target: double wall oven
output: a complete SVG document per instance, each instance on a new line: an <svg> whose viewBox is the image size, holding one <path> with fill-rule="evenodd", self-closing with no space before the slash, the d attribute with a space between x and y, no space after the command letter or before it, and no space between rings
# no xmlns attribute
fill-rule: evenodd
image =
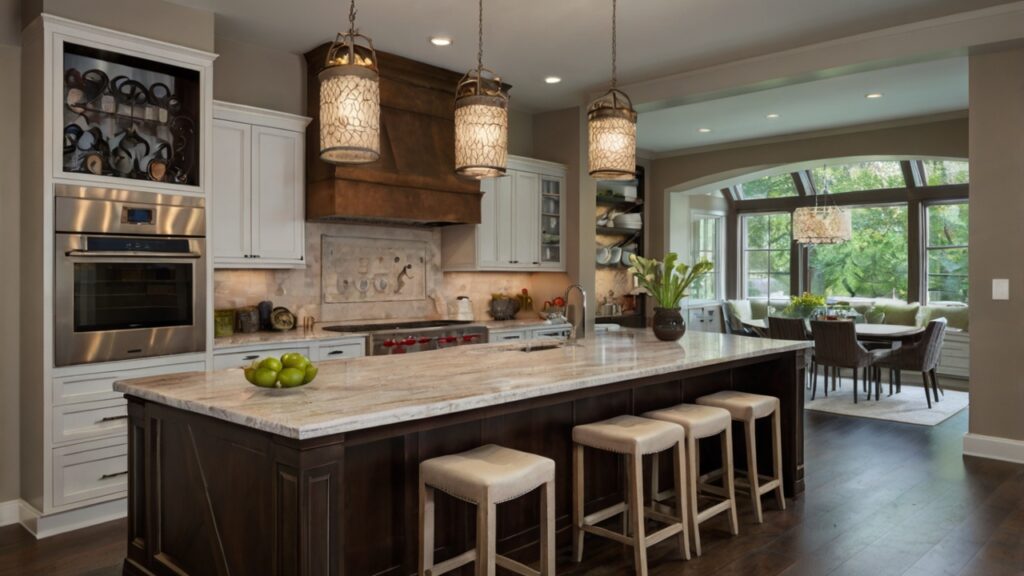
<svg viewBox="0 0 1024 576"><path fill-rule="evenodd" d="M135 191L57 185L55 192L55 364L59 366L204 351L206 333L206 264L205 211L202 198Z"/></svg>

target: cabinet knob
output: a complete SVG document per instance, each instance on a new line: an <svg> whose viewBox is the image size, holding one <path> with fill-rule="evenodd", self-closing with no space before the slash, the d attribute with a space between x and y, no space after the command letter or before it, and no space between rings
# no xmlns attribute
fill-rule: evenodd
<svg viewBox="0 0 1024 576"><path fill-rule="evenodd" d="M534 265L538 265L541 263L537 261L535 261L531 263Z"/></svg>

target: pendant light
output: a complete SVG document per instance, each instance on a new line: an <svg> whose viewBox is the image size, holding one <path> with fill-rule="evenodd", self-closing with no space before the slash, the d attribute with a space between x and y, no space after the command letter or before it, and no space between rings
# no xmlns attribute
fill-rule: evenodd
<svg viewBox="0 0 1024 576"><path fill-rule="evenodd" d="M505 174L507 163L508 113L509 96L503 90L501 80L494 72L483 66L483 18L482 13L483 1L479 0L478 39L478 60L476 69L468 71L457 85L454 108L455 134L455 170L459 175L476 179L494 178Z"/></svg>
<svg viewBox="0 0 1024 576"><path fill-rule="evenodd" d="M637 115L628 96L617 88L617 53L616 0L612 0L612 78L610 90L592 102L588 108L589 168L590 176L598 180L631 180L635 178L636 130Z"/></svg>
<svg viewBox="0 0 1024 576"><path fill-rule="evenodd" d="M818 195L815 195L815 206L797 208L793 214L792 230L794 241L803 245L836 244L842 243L850 240L852 236L852 224L851 215L849 211L836 205L818 205ZM827 182L820 195L826 199L829 193L829 186Z"/></svg>
<svg viewBox="0 0 1024 576"><path fill-rule="evenodd" d="M339 33L328 51L324 70L319 74L320 88L320 158L326 162L333 164L363 164L376 161L380 155L380 95L377 57L370 38L359 33L355 25L356 12L354 0L350 4L349 18L350 26L347 33Z"/></svg>

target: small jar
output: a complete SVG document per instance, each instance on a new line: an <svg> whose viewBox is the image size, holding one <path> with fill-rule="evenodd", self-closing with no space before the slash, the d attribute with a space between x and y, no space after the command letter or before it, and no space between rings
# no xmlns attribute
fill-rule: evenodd
<svg viewBox="0 0 1024 576"><path fill-rule="evenodd" d="M216 310L214 314L214 336L218 338L221 337L232 336L234 333L234 328L236 320L236 314L234 309L226 309L222 310Z"/></svg>

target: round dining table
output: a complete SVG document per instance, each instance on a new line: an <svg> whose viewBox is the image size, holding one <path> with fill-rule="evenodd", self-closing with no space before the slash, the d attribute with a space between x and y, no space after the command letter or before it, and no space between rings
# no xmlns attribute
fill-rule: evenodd
<svg viewBox="0 0 1024 576"><path fill-rule="evenodd" d="M900 342L912 339L924 332L924 327L889 324L856 323L855 328L858 339L871 341ZM768 323L767 319L752 319L743 321L744 325L753 329L762 335L767 335Z"/></svg>

